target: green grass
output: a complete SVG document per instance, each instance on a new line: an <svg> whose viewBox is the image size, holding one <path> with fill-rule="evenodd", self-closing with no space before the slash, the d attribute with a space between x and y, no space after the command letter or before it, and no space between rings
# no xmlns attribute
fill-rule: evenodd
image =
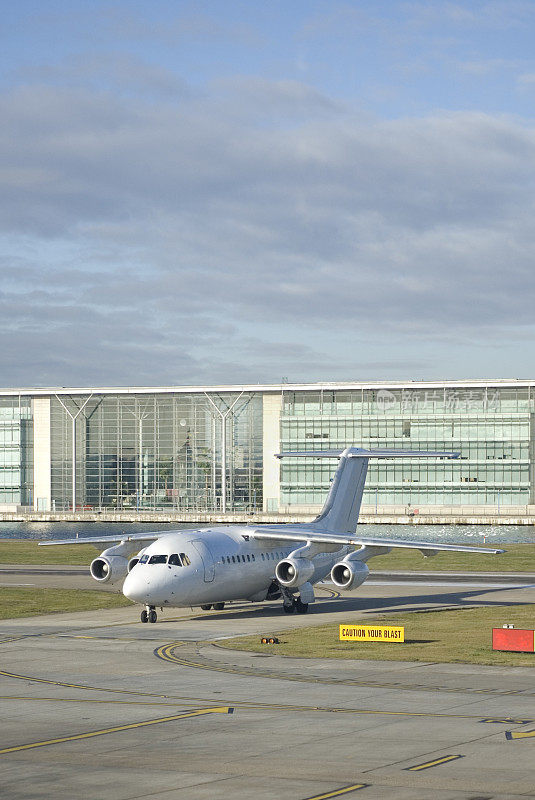
<svg viewBox="0 0 535 800"><path fill-rule="evenodd" d="M368 562L371 571L377 570L420 571L426 572L437 571L482 572L530 572L535 573L535 544L512 544L500 545L488 544L488 546L506 549L506 553L498 555L478 555L467 553L460 553L442 552L432 557L425 557L418 551L402 549L394 549L388 555L375 557Z"/></svg>
<svg viewBox="0 0 535 800"><path fill-rule="evenodd" d="M369 560L370 570L431 571L490 572L535 572L535 544L512 544L504 546L507 552L498 556L442 552L435 557L424 558L419 551L396 549L386 556L380 556ZM83 544L52 547L39 547L35 540L0 540L0 563L15 564L88 565L96 556L101 548Z"/></svg>
<svg viewBox="0 0 535 800"><path fill-rule="evenodd" d="M12 539L14 540L0 540L0 564L26 564L73 565L82 565L87 566L98 554L104 547L94 546L86 544L51 547L39 547L37 541Z"/></svg>
<svg viewBox="0 0 535 800"><path fill-rule="evenodd" d="M35 615L74 611L82 611L118 608L133 605L121 594L98 591L66 590L58 589L5 587L0 589L0 619L8 619Z"/></svg>
<svg viewBox="0 0 535 800"><path fill-rule="evenodd" d="M339 642L339 624L355 624L354 615L341 615L338 623L297 629L276 634L280 640L280 645L261 645L259 636L244 637L225 641L217 644L231 649L307 658L327 658L470 663L474 664L520 666L535 666L535 654L501 652L492 650L492 627L501 627L506 622L513 623L515 627L533 629L535 625L535 605L519 605L476 608L464 608L445 611L396 613L391 615L374 615L358 622L364 624L405 625L405 643ZM273 635L273 630L263 634Z"/></svg>

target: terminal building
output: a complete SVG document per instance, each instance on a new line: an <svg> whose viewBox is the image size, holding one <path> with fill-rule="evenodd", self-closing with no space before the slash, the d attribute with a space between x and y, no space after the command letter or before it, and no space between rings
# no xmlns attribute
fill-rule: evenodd
<svg viewBox="0 0 535 800"><path fill-rule="evenodd" d="M0 510L31 509L44 512L99 509L229 512L314 512L323 504L336 464L331 460L275 459L273 454L286 450L341 449L349 445L377 448L452 450L461 452L458 460L370 462L363 506L368 512L493 506L497 510L535 504L534 443L535 381L517 380L433 382L371 382L192 387L12 389L0 391Z"/></svg>

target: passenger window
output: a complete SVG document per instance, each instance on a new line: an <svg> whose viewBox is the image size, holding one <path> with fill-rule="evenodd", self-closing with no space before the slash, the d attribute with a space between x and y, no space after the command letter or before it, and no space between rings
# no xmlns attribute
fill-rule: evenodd
<svg viewBox="0 0 535 800"><path fill-rule="evenodd" d="M165 555L154 555L149 558L149 564L165 564L167 561L167 556Z"/></svg>
<svg viewBox="0 0 535 800"><path fill-rule="evenodd" d="M262 552L261 557L263 561L265 560L264 555Z"/></svg>
<svg viewBox="0 0 535 800"><path fill-rule="evenodd" d="M235 563L235 557L233 556L231 557L232 563Z"/></svg>
<svg viewBox="0 0 535 800"><path fill-rule="evenodd" d="M253 553L251 556L252 561L255 561L255 556Z"/></svg>
<svg viewBox="0 0 535 800"><path fill-rule="evenodd" d="M246 557L248 562L250 562L250 556L248 553Z"/></svg>
<svg viewBox="0 0 535 800"><path fill-rule="evenodd" d="M180 558L178 554L172 554L169 556L168 563L169 565L182 566L182 564Z"/></svg>
<svg viewBox="0 0 535 800"><path fill-rule="evenodd" d="M180 556L183 565L186 566L191 565L191 562L189 558L185 553L181 553Z"/></svg>

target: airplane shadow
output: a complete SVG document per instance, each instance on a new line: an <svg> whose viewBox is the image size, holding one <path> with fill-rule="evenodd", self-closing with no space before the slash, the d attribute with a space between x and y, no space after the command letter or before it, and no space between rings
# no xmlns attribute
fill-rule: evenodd
<svg viewBox="0 0 535 800"><path fill-rule="evenodd" d="M487 599L481 601L481 596L493 593L504 593L504 588L483 588L475 590L460 589L454 592L432 592L422 595L404 595L388 597L351 597L319 598L314 604L309 606L308 615L329 614L336 612L360 611L371 614L386 608L392 613L406 612L416 608L420 611L428 611L439 610L440 606L476 607L481 606L513 606L526 605L521 601L507 600L502 597L495 601ZM200 614L192 618L200 622L204 620L212 622L216 619L251 619L261 617L286 617L279 602L261 606L249 607L236 607L217 612Z"/></svg>

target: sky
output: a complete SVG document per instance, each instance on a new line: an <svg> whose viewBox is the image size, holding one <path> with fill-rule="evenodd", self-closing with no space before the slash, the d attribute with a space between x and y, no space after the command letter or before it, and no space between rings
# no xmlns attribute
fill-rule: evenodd
<svg viewBox="0 0 535 800"><path fill-rule="evenodd" d="M0 29L0 381L3 387L246 384L321 381L535 378L535 2L528 0L435 1L355 0L224 0L111 2L3 0Z"/></svg>

